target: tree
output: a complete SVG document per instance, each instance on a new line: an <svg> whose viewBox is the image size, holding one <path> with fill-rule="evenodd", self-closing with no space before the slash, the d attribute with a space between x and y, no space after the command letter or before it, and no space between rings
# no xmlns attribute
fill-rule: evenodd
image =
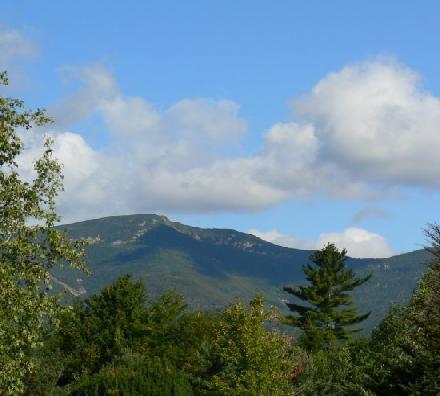
<svg viewBox="0 0 440 396"><path fill-rule="evenodd" d="M405 306L394 306L376 329L372 333L371 340L366 351L367 359L361 363L362 370L368 377L367 385L377 395L438 395L440 391L440 225L434 224L427 227L426 234L432 242L432 246L425 248L434 255L428 269L424 274L413 294L409 304Z"/></svg>
<svg viewBox="0 0 440 396"><path fill-rule="evenodd" d="M0 96L0 393L6 395L16 395L24 393L24 380L27 375L38 370L37 361L32 354L44 343L44 332L54 324L55 314L63 308L57 303L58 296L49 294L51 283L50 269L55 266L69 265L79 268L84 268L83 258L84 254L82 242L71 241L66 234L54 227L59 219L56 212L55 198L62 189L61 166L53 156L50 138L45 142L43 155L34 163L35 175L31 181L23 180L19 172L17 161L23 150L23 142L18 133L28 133L33 125L41 126L51 121L42 110L28 111L21 100ZM0 85L8 85L7 73L2 72L0 76Z"/></svg>
<svg viewBox="0 0 440 396"><path fill-rule="evenodd" d="M239 302L226 308L222 314L213 336L211 355L211 367L208 371L204 389L199 392L203 394L228 395L293 395L293 389L288 379L290 374L295 368L296 364L294 358L290 337L281 334L275 330L268 330L264 325L269 321L274 320L277 316L275 310L266 310L264 306L264 299L258 296L250 302L249 307Z"/></svg>
<svg viewBox="0 0 440 396"><path fill-rule="evenodd" d="M55 347L64 353L66 361L58 384L63 386L74 382L83 375L93 375L131 350L147 358L159 358L177 367L184 369L189 365L193 367L198 354L196 348L200 347L202 340L199 330L196 334L192 334L193 327L191 322L202 322L198 317L191 320L187 315L183 297L173 291L168 291L155 300L149 300L143 284L140 280L134 282L128 274L117 279L110 285L102 289L100 293L92 295L86 299L76 301L72 310L61 316L61 324L56 335Z"/></svg>
<svg viewBox="0 0 440 396"><path fill-rule="evenodd" d="M60 381L62 385L72 382L74 378L84 373L94 373L98 371L105 365L110 363L114 357L120 355L125 348L132 347L149 333L148 319L148 313L145 306L146 300L146 293L143 285L140 281L132 282L128 274L119 278L110 285L102 289L100 294L95 294L84 300L75 301L73 309L60 317L61 323L57 336L58 340L58 347L65 355L67 360Z"/></svg>
<svg viewBox="0 0 440 396"><path fill-rule="evenodd" d="M286 323L300 328L303 332L301 339L301 343L307 350L314 351L328 348L335 340L348 340L352 334L361 330L349 327L367 318L370 313L358 315L355 307L343 308L352 304L349 292L369 280L371 275L363 277L356 277L352 270L345 267L346 255L346 250L339 251L334 244L329 244L322 249L312 254L310 259L313 263L302 267L309 285L294 287L284 287L284 291L304 301L307 305L301 305L294 303L287 303L288 308L297 315L286 316Z"/></svg>
<svg viewBox="0 0 440 396"><path fill-rule="evenodd" d="M304 363L303 370L293 383L299 395L309 396L322 395L355 396L363 396L374 395L376 394L368 390L364 383L365 374L362 367L358 366L354 354L357 344L361 345L366 342L362 339L357 339L345 345L333 345L327 350L321 350L309 355Z"/></svg>

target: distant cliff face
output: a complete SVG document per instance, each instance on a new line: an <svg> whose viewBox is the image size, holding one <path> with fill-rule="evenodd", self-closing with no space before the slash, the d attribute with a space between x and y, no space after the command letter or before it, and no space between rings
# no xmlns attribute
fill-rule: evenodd
<svg viewBox="0 0 440 396"><path fill-rule="evenodd" d="M228 229L202 229L170 221L167 217L158 215L131 215L109 217L61 226L73 239L88 239L88 264L92 272L91 276L70 270L57 270L54 274L57 283L78 295L95 292L121 275L128 272L143 280L151 295L155 296L172 287L184 294L189 304L195 307L205 309L221 307L237 298L249 299L257 293L265 295L271 303L283 310L286 296L282 291L282 285L304 283L302 266L307 263L311 252L277 246L251 235ZM373 272L373 278L355 292L355 302L362 311L372 310L372 314L365 326L371 328L383 317L391 302L406 302L425 268L428 255L425 251L420 250L386 259L349 259L347 264L359 272Z"/></svg>

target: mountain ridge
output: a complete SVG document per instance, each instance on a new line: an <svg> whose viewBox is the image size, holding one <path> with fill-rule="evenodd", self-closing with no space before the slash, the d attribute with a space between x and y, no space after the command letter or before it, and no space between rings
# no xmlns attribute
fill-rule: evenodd
<svg viewBox="0 0 440 396"><path fill-rule="evenodd" d="M112 216L58 226L75 239L87 239L90 243L87 249L87 262L93 273L89 278L74 270L56 271L54 275L60 284L64 283L75 290L84 290L88 293L96 292L124 273L132 273L135 278L142 279L151 295L156 296L168 289L174 289L183 294L190 305L196 308L205 309L219 308L231 302L236 298L250 299L258 292L266 296L269 302L284 310L283 300L288 296L281 291L284 285L300 284L305 281L302 266L308 262L312 251L282 247L263 240L253 235L240 232L232 229L204 228L195 227L172 221L165 216L152 214L139 214L123 216ZM373 273L372 279L354 292L354 301L361 311L373 311L365 326L371 329L383 317L392 302L406 302L425 268L423 264L430 257L423 249L382 259L378 258L347 258L347 265L360 274Z"/></svg>

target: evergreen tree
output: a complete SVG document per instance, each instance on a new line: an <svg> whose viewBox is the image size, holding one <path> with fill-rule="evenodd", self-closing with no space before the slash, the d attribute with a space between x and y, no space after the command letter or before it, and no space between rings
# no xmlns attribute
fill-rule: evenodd
<svg viewBox="0 0 440 396"><path fill-rule="evenodd" d="M355 307L349 307L352 303L350 296L350 292L367 281L372 276L356 277L351 269L345 268L346 250L339 251L334 244L329 244L322 249L312 254L311 259L313 263L303 267L308 282L308 286L284 287L284 291L304 301L307 305L301 305L294 303L287 303L288 308L297 315L287 316L285 322L301 329L303 333L300 341L307 350L314 351L327 348L336 340L348 340L351 334L361 330L349 327L367 318L370 313L358 315Z"/></svg>

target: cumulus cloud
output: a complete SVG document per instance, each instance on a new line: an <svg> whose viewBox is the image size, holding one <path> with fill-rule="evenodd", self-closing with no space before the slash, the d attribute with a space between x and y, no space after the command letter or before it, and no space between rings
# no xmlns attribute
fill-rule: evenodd
<svg viewBox="0 0 440 396"><path fill-rule="evenodd" d="M254 229L249 230L248 232L262 239L281 246L303 249L320 249L329 243L334 243L340 249L346 248L350 257L363 258L381 258L393 256L393 252L385 238L378 234L370 232L361 228L348 228L338 232L322 233L316 241L300 239L294 236L281 233L275 229L265 232Z"/></svg>
<svg viewBox="0 0 440 396"><path fill-rule="evenodd" d="M249 175L257 165L255 158L231 158L231 154L247 131L247 122L239 116L239 106L232 101L207 99L185 99L164 110L158 110L142 97L124 97L109 73L100 67L92 67L82 71L80 75L84 85L79 91L49 111L57 120L56 129L49 132L55 139L55 154L64 165L65 181L65 191L60 200L60 205L66 219L75 218L72 208L81 208L84 214L89 210L94 216L106 214L164 210L197 211L258 208L269 205L285 196L283 192L255 180ZM97 114L101 116L111 136L109 145L98 149L92 148L81 135L63 130L91 114ZM35 145L35 141L30 141L27 147Z"/></svg>
<svg viewBox="0 0 440 396"><path fill-rule="evenodd" d="M394 254L385 238L376 233L372 233L364 229L351 227L339 232L321 233L319 239L316 244L316 247L320 249L329 243L334 243L339 249L346 248L349 256L362 258L360 257L378 258L389 257Z"/></svg>
<svg viewBox="0 0 440 396"><path fill-rule="evenodd" d="M261 147L245 156L240 145L249 132L246 121L240 116L238 104L230 100L203 98L185 98L165 109L160 109L144 98L124 95L112 75L99 65L71 72L83 85L77 92L49 110L58 122L50 132L56 139L55 153L65 165L66 192L60 199L61 209L67 220L110 214L155 211L202 212L224 210L255 210L273 205L290 198L325 194L338 199L369 199L402 186L440 187L436 173L440 163L440 133L440 99L422 90L416 73L396 63L380 60L348 66L323 78L310 93L293 101L294 118L291 122L277 123L264 132ZM84 136L74 132L75 124L93 116L102 119L107 134L106 143L99 147L92 147ZM359 219L373 213L358 214Z"/></svg>
<svg viewBox="0 0 440 396"><path fill-rule="evenodd" d="M384 60L365 62L349 66L335 73L331 73L317 84L310 93L301 98L294 100L292 104L295 116L314 125L316 137L320 143L320 160L347 172L352 179L392 186L399 185L440 187L440 181L438 177L440 140L440 99L421 89L419 76L412 70L394 62Z"/></svg>
<svg viewBox="0 0 440 396"><path fill-rule="evenodd" d="M293 123L277 124L264 133L264 143L258 152L249 156L236 155L233 147L240 148L240 142L247 132L247 122L239 116L239 105L229 100L216 100L205 98L181 100L165 110L160 110L141 97L127 97L122 94L109 73L100 67L90 67L79 73L84 85L80 90L62 103L49 111L57 120L57 129L51 132L56 141L55 153L65 167L66 192L60 200L63 213L69 213L76 206L100 215L123 212L168 210L179 211L252 210L272 205L294 195L303 195L315 190L319 180L315 177L318 171L311 166L317 149L317 143L312 126ZM93 113L100 115L111 135L110 144L100 149L92 149L81 136L64 130L78 120Z"/></svg>

